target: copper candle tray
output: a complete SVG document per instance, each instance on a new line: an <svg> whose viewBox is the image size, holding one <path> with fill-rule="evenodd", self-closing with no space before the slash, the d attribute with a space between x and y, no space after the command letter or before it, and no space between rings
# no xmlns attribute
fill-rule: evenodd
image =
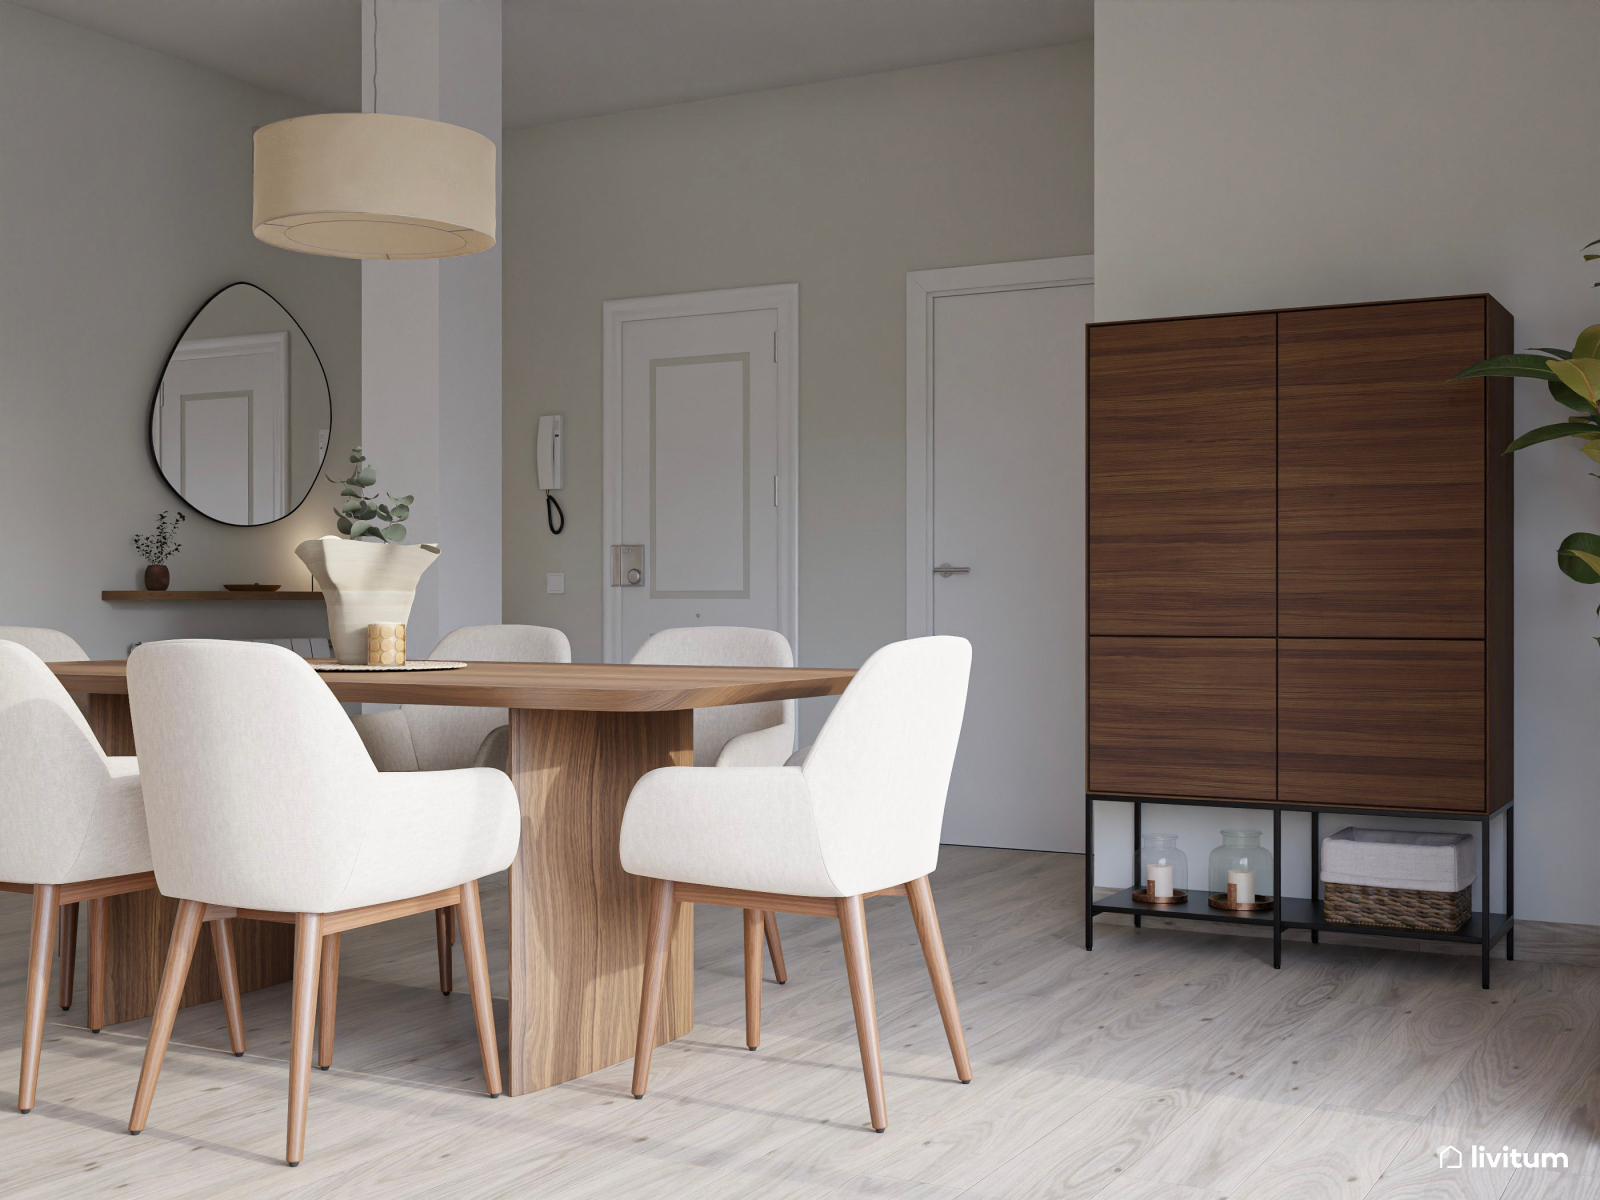
<svg viewBox="0 0 1600 1200"><path fill-rule="evenodd" d="M1171 897L1158 898L1151 896L1147 888L1134 890L1130 896L1135 902L1154 905L1167 905L1187 902L1188 896L1187 890L1175 889Z"/></svg>
<svg viewBox="0 0 1600 1200"><path fill-rule="evenodd" d="M1211 893L1208 902L1211 907L1225 911L1236 912L1244 912L1268 910L1274 906L1274 897L1258 898L1254 903L1230 904L1226 893Z"/></svg>

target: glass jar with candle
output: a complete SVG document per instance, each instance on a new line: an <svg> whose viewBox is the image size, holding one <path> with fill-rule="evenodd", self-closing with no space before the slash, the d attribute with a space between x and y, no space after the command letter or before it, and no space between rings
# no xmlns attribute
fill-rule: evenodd
<svg viewBox="0 0 1600 1200"><path fill-rule="evenodd" d="M1231 880L1238 888L1239 903L1255 903L1271 894L1274 862L1272 853L1260 845L1261 830L1222 830L1223 844L1212 850L1209 861L1209 891L1215 895L1227 896Z"/></svg>
<svg viewBox="0 0 1600 1200"><path fill-rule="evenodd" d="M1177 848L1177 835L1162 833L1145 833L1142 838L1140 879L1138 885L1146 889L1151 898L1157 900L1172 899L1173 893L1187 890L1187 858L1183 851Z"/></svg>

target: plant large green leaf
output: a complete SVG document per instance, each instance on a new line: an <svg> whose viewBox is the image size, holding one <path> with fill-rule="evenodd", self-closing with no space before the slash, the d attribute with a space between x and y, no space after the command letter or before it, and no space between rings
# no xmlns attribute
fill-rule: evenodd
<svg viewBox="0 0 1600 1200"><path fill-rule="evenodd" d="M1570 359L1573 355L1572 351L1560 348L1546 347L1535 347L1530 349L1530 353L1535 353L1549 357L1560 359Z"/></svg>
<svg viewBox="0 0 1600 1200"><path fill-rule="evenodd" d="M1552 379L1547 384L1552 399L1573 410L1592 417L1596 412L1596 407L1590 404L1580 395L1558 380Z"/></svg>
<svg viewBox="0 0 1600 1200"><path fill-rule="evenodd" d="M1504 452L1509 454L1536 444L1565 437L1579 437L1596 432L1593 426L1565 422L1538 427L1525 433L1513 441Z"/></svg>
<svg viewBox="0 0 1600 1200"><path fill-rule="evenodd" d="M1549 380L1556 377L1548 358L1538 354L1508 354L1486 359L1463 370L1454 378L1459 379L1487 376L1537 378Z"/></svg>
<svg viewBox="0 0 1600 1200"><path fill-rule="evenodd" d="M1549 364L1556 377L1593 406L1600 398L1600 359L1589 357L1580 358L1575 357L1569 360L1549 360Z"/></svg>
<svg viewBox="0 0 1600 1200"><path fill-rule="evenodd" d="M1586 328L1579 334L1570 357L1574 359L1587 358L1595 358L1600 349L1600 323Z"/></svg>
<svg viewBox="0 0 1600 1200"><path fill-rule="evenodd" d="M1581 583L1590 584L1600 583L1600 535L1580 532L1570 535L1562 541L1558 550L1558 566L1569 577Z"/></svg>

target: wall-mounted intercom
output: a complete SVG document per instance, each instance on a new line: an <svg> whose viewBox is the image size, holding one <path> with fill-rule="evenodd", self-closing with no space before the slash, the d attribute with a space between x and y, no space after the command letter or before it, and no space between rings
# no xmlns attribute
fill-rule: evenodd
<svg viewBox="0 0 1600 1200"><path fill-rule="evenodd" d="M550 493L563 488L564 460L562 431L563 421L561 415L544 415L539 420L536 449L536 462L538 486L546 492L548 523L552 534L560 534L564 528L564 513L559 503Z"/></svg>

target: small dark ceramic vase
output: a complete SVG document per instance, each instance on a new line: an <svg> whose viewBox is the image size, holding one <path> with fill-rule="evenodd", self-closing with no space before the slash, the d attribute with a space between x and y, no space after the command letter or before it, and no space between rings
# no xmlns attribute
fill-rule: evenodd
<svg viewBox="0 0 1600 1200"><path fill-rule="evenodd" d="M144 577L145 590L158 591L167 590L170 582L170 575L169 568L163 564L154 564L146 567Z"/></svg>

